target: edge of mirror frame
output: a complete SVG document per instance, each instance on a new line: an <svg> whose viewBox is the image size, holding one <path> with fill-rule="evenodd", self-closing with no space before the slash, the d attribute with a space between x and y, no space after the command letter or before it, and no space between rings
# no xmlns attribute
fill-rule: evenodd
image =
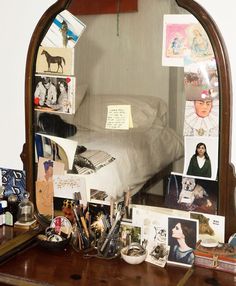
<svg viewBox="0 0 236 286"><path fill-rule="evenodd" d="M34 30L28 49L26 64L25 75L25 141L22 152L20 156L23 163L23 167L26 173L26 189L30 194L31 199L35 205L34 178L35 174L34 167L34 160L32 160L34 152L34 137L33 114L33 102L32 95L33 77L35 69L36 59L36 52L40 44L40 41L43 37L54 18L58 13L65 9L70 4L71 0L59 0L49 7L40 19ZM0 246L0 263L11 257L31 244L34 238L43 230L40 226L39 228L27 231L17 235L17 236ZM40 222L42 226L47 223L39 215L35 206L36 215Z"/></svg>
<svg viewBox="0 0 236 286"><path fill-rule="evenodd" d="M227 50L222 36L216 23L203 7L194 1L184 0L175 0L179 6L187 10L199 20L206 32L212 45L216 60L219 79L220 107L219 144L219 152L218 175L219 189L220 195L218 199L218 214L224 216L225 216L225 236L226 240L235 232L234 227L236 224L236 218L235 214L236 210L235 193L236 180L234 167L230 162L230 148L231 132L230 132L232 125L231 119L232 105L231 103L232 99L232 93L231 76L229 60Z"/></svg>
<svg viewBox="0 0 236 286"><path fill-rule="evenodd" d="M218 214L228 217L231 215L230 204L233 189L236 183L236 179L233 175L233 168L229 163L229 159L230 153L228 148L230 140L230 115L231 91L230 70L228 57L222 36L221 35L216 24L206 11L197 2L186 0L175 0L178 5L188 11L195 16L202 25L206 31L212 44L218 65L218 72L220 80L219 88L220 88L221 99L220 122L219 163L220 169L219 190L226 190L220 194L222 195L219 199ZM30 193L33 201L35 204L35 180L34 182L35 174L34 161L33 157L34 151L34 137L33 114L33 101L32 97L33 77L35 69L36 55L36 51L44 34L55 16L64 9L69 9L69 5L74 0L59 0L49 8L42 16L35 29L29 46L26 64L25 81L25 125L26 139L21 156L26 174L26 186ZM226 231L225 236L228 237L232 232L233 224L226 218ZM41 223L46 223L38 213L37 215ZM27 242L22 239L22 243Z"/></svg>

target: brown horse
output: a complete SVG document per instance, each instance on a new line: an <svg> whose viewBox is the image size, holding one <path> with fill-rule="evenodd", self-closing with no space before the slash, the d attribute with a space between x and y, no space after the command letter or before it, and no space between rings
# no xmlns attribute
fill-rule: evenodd
<svg viewBox="0 0 236 286"><path fill-rule="evenodd" d="M63 57L59 56L53 56L49 54L46 50L43 50L41 54L41 55L45 55L47 62L48 67L48 71L51 72L51 64L57 64L57 68L56 73L60 72L59 71L59 68L61 68L63 74L63 66L62 64L66 65L65 64L65 59Z"/></svg>

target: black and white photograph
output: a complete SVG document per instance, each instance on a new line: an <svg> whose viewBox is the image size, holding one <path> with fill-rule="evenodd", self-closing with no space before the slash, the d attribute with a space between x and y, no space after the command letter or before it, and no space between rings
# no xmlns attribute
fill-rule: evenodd
<svg viewBox="0 0 236 286"><path fill-rule="evenodd" d="M58 76L46 76L43 74L36 74L35 77L34 98L34 102L35 110L41 111L61 113L68 114L73 114L75 111L75 84L76 80L75 77L67 76L68 77Z"/></svg>

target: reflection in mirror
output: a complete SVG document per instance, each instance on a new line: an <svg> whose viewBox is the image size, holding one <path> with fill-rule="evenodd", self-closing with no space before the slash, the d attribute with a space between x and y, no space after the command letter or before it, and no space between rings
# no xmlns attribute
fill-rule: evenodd
<svg viewBox="0 0 236 286"><path fill-rule="evenodd" d="M39 213L49 218L54 215L55 204L60 204L63 198L73 199L74 190L80 189L82 202L92 201L110 204L111 200L123 200L124 193L129 193L132 203L165 206L165 196L169 186L167 180L172 172L210 178L216 180L218 165L217 158L213 155L218 152L219 109L218 96L218 78L214 55L210 42L202 27L195 18L177 5L175 1L140 1L137 12L117 15L79 16L76 21L67 10L57 15L54 25L58 21L62 25L55 28L61 41L51 43L51 25L42 40L37 53L35 82L33 87L35 108L34 116L37 134L35 135L37 172L36 185L36 202ZM207 173L198 171L189 172L188 164L198 142L208 146L209 160L198 170L207 169ZM77 40L67 37L63 39L63 29L69 29L68 25L73 26L71 33L77 32ZM215 186L214 206L210 212L217 213L217 188ZM187 136L189 142L187 149L184 140ZM181 209L187 209L177 205Z"/></svg>
<svg viewBox="0 0 236 286"><path fill-rule="evenodd" d="M56 50L62 62L52 63L52 56L55 51L55 47L39 45L47 40L46 28L43 33L39 28L40 40L31 44L37 49L35 55L29 54L36 62L36 70L31 67L32 85L26 92L30 99L34 98L34 119L36 151L35 155L36 165L36 173L31 170L32 162L28 161L28 184L32 187L32 177L36 182L36 206L42 217L52 218L56 209L61 213L64 198L71 198L74 192L80 190L82 203L93 200L108 204L113 200L122 200L125 191L130 194L133 202L163 206L167 187L167 179L171 172L183 173L186 169L185 142L185 112L187 99L185 93L186 86L196 84L196 73L199 77L197 83L203 97L213 94L218 99L218 87L214 85L213 75L217 75L217 65L206 64L200 72L194 67L186 71L178 62L176 54L180 53L178 37L169 34L172 41L168 42L164 36L167 30L163 30L163 15L172 14L174 19L178 19L177 14L189 16L187 12L178 6L175 1L140 1L138 12L126 14L78 16L79 20L71 19L79 28L79 38L77 43L64 49L66 45L74 41L67 38L62 43L62 55ZM216 58L225 68L225 63L222 59L220 39L214 26L209 17L204 18L208 25L205 28L217 50ZM205 32L200 27L200 33L195 30L195 35L203 33L201 44L194 52L203 53L204 59L209 60L212 50L211 44L207 40L207 49L204 45ZM200 7L193 3L186 5L184 1L177 1L199 18L204 23L200 15ZM212 120L207 129L194 125L200 137L213 128L217 132L217 128ZM225 195L220 193L219 213L226 214ZM70 1L58 1L59 8L52 19L64 8L69 8ZM228 90L228 81L219 81L220 91L225 84L226 98ZM44 90L44 99L40 102L39 89ZM46 85L52 86L50 95L46 95ZM224 153L220 153L222 166L228 166L226 161L222 160ZM35 145L30 143L27 151L33 152ZM67 29L66 25L62 25L58 31L62 36L63 29ZM162 54L163 38L166 45L166 53ZM226 179L220 178L219 185L221 189ZM218 165L217 159L213 165L216 174ZM50 28L51 22L45 20L45 27ZM189 33L187 39L193 41L193 33ZM219 76L227 74L226 70L221 69ZM66 68L66 61L74 64L74 69L72 64ZM208 137L217 137L213 131ZM227 141L228 132L221 141ZM194 152L192 148L188 154L189 158ZM27 122L31 130L31 118ZM216 181L215 173L211 180ZM53 168L53 180L50 179ZM28 101L28 108L33 106ZM171 59L172 65L168 64ZM76 100L71 99L75 96Z"/></svg>

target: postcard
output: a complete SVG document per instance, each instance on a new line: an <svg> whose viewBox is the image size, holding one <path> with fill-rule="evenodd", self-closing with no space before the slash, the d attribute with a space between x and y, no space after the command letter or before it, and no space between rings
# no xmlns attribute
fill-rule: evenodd
<svg viewBox="0 0 236 286"><path fill-rule="evenodd" d="M38 167L37 180L40 181L53 181L55 175L64 175L65 170L64 169L64 163L62 162L53 161L53 160L47 158L39 157L38 163Z"/></svg>
<svg viewBox="0 0 236 286"><path fill-rule="evenodd" d="M84 205L87 205L88 195L87 197L86 189L86 185L85 178L82 177L77 175L68 174L64 175L65 174L61 175L55 175L54 178L53 182L54 188L54 197L63 198L74 199L74 194L79 192L80 194L80 203Z"/></svg>
<svg viewBox="0 0 236 286"><path fill-rule="evenodd" d="M190 218L199 220L199 239L202 240L211 239L216 241L217 242L224 243L225 241L225 217L223 216L208 214L206 213L190 212Z"/></svg>
<svg viewBox="0 0 236 286"><path fill-rule="evenodd" d="M83 32L86 27L86 25L76 17L67 10L64 10L56 16L42 41L41 45L44 47L70 48L74 48Z"/></svg>
<svg viewBox="0 0 236 286"><path fill-rule="evenodd" d="M0 168L1 172L1 184L4 188L4 195L8 197L9 195L13 194L17 195L18 199L21 200L22 200L26 191L26 178L25 171L21 170L12 169Z"/></svg>
<svg viewBox="0 0 236 286"><path fill-rule="evenodd" d="M169 15L164 15L163 22L163 37L162 60L162 66L177 66L184 67L184 61L183 59L185 55L189 55L192 59L196 60L200 60L208 58L214 56L209 39L206 33L200 24L194 16L186 14L180 15L171 14Z"/></svg>
<svg viewBox="0 0 236 286"><path fill-rule="evenodd" d="M36 62L36 73L50 74L59 75L63 75L70 76L74 75L74 49L72 48L61 48L43 47L39 46Z"/></svg>
<svg viewBox="0 0 236 286"><path fill-rule="evenodd" d="M35 74L34 98L34 106L35 110L42 111L59 113L70 114L75 114L75 97L76 89L75 91L76 78L72 76L56 76L50 75L50 76L43 74Z"/></svg>
<svg viewBox="0 0 236 286"><path fill-rule="evenodd" d="M194 255L193 251L195 248L198 240L199 226L199 220L190 219L186 219L175 217L168 217L168 245L170 246L170 250L168 258L168 263L177 264L190 267L194 262Z"/></svg>
<svg viewBox="0 0 236 286"><path fill-rule="evenodd" d="M218 198L218 182L206 178L194 177L176 173L171 173L168 184L167 191L165 197L165 205L169 208L181 210L186 211L193 211L212 214L217 214Z"/></svg>

